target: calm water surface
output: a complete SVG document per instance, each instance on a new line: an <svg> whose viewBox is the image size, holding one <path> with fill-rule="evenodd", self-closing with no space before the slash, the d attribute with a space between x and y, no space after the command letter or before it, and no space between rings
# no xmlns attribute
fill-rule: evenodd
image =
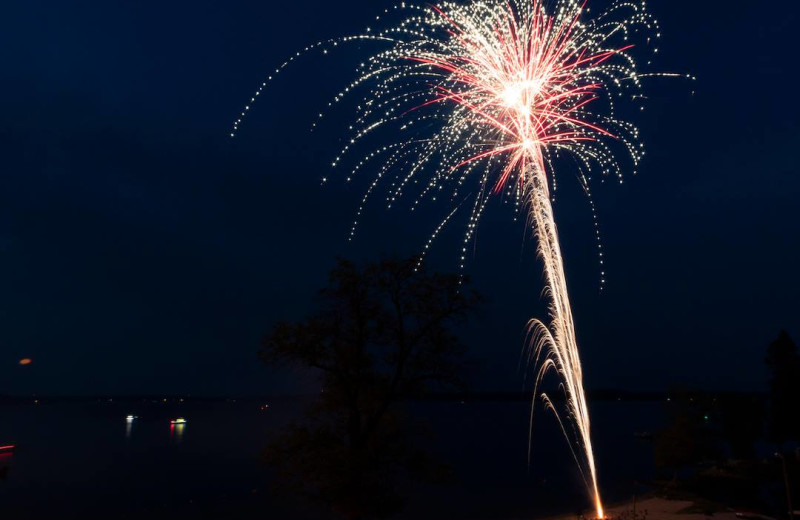
<svg viewBox="0 0 800 520"><path fill-rule="evenodd" d="M4 520L51 518L67 519L190 518L265 518L288 519L327 518L327 513L270 494L271 473L257 460L267 438L289 421L301 417L306 401L285 398L271 401L157 402L88 402L0 405L0 445L13 441L19 445L13 456L0 455L0 468L9 468L0 483L0 517ZM587 506L580 478L563 439L556 432L555 423L542 412L535 423L531 466L527 465L528 403L509 401L437 401L406 404L408 414L429 423L435 436L428 440L435 455L453 467L458 480L447 485L414 489L402 518L417 519L437 518L496 519L527 518L560 512L573 512ZM603 402L592 403L591 412L601 482L606 500L629 499L639 482L653 476L652 444L636 438L634 432L656 431L663 423L663 404L654 402ZM185 426L170 425L170 418L186 417ZM131 423L125 419L129 413L138 416Z"/></svg>

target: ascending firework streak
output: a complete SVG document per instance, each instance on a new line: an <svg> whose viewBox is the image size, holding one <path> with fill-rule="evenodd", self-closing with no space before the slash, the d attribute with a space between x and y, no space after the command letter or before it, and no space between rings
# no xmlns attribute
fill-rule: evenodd
<svg viewBox="0 0 800 520"><path fill-rule="evenodd" d="M381 42L389 47L376 52L357 68L357 79L336 95L329 107L353 91L366 90L358 105L350 139L332 163L335 168L355 146L377 131L391 131L396 138L358 158L346 178L349 183L361 170L372 169L375 173L358 210L358 216L381 183L388 183L386 202L389 207L408 190L417 190L412 209L427 197L434 199L447 187L456 207L435 229L424 251L467 198L472 197L471 212L461 253L461 266L488 200L495 194L504 194L516 202L517 209L526 208L544 267L550 321L530 320L527 359L538 367L534 396L544 376L553 370L562 377L566 412L561 414L544 392L540 397L555 415L587 484L598 518L604 517L591 442L589 416L582 381L582 372L550 193L555 187L555 164L569 160L591 202L589 183L592 173L623 175L616 157L621 152L635 169L644 154L636 127L616 116L614 101L642 99L639 73L628 41L640 32L659 36L657 24L645 10L644 0L620 0L594 17L578 0L473 0L463 4L448 2L426 7L400 4L383 12L388 18L395 9L411 13L384 30L315 43L304 50L326 52L344 42ZM461 195L470 179L477 178L477 189L465 197ZM303 53L298 53L270 75L269 80ZM233 136L250 108L249 104L234 125ZM251 105L266 85L265 81L251 99Z"/></svg>

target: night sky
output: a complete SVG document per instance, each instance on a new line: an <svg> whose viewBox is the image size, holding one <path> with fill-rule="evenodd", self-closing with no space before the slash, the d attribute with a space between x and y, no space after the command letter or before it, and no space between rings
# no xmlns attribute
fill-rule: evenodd
<svg viewBox="0 0 800 520"><path fill-rule="evenodd" d="M363 260L418 252L449 205L430 203L413 215L406 210L412 199L387 211L378 198L366 208L362 231L353 244L345 240L367 177L349 186L329 166L353 112L346 105L331 113L319 132L308 133L315 114L353 77L352 70L375 47L352 45L326 57L311 56L290 69L263 94L236 139L229 138L230 124L266 73L295 51L319 39L360 32L388 2L295 2L241 1L103 2L30 0L2 4L0 16L0 394L108 394L159 393L225 395L315 391L310 374L265 368L255 359L260 338L278 318L297 319L308 313L337 256ZM698 81L657 79L647 83L647 110L636 117L649 152L637 175L620 186L612 180L594 187L606 258L606 288L601 295L590 208L571 172L560 172L556 209L588 386L660 391L678 383L713 389L761 390L765 383L763 348L783 327L800 340L800 201L797 31L800 7L796 2L654 0L649 6L661 23L663 36L653 70L695 74ZM523 385L518 363L526 318L545 314L539 297L542 280L533 245L508 205L498 200L488 211L466 270L490 303L466 330L477 390L517 390ZM431 256L431 268L457 271L462 219L443 233Z"/></svg>

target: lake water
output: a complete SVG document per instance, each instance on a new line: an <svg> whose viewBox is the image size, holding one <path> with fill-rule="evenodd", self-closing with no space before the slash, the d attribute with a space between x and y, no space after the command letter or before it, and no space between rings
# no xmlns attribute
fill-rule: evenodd
<svg viewBox="0 0 800 520"><path fill-rule="evenodd" d="M123 402L103 401L0 405L0 445L13 441L19 446L13 455L0 455L0 468L9 468L0 485L0 517L4 520L51 518L65 519L202 518L228 519L251 518L303 519L328 517L326 513L270 494L271 472L258 461L267 437L291 420L301 418L306 401L285 398L268 401L158 402L140 400ZM479 401L420 401L406 404L408 414L428 422L437 436L430 440L432 452L455 469L457 480L447 486L414 488L402 518L514 519L577 511L588 506L584 489L568 450L553 421L541 411L536 417L531 466L527 465L528 403L521 401ZM637 483L653 476L652 444L634 437L634 432L658 430L664 421L662 402L592 402L593 437L605 500L629 499L637 488ZM186 417L186 425L170 425L170 418ZM138 415L132 422L126 421L127 414Z"/></svg>

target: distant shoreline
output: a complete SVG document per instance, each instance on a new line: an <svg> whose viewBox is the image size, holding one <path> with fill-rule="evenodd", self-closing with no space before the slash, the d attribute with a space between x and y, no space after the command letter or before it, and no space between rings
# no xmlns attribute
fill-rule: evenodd
<svg viewBox="0 0 800 520"><path fill-rule="evenodd" d="M0 395L0 404L27 404L35 401L39 403L72 402L95 402L102 403L125 402L163 402L172 403L195 402L252 402L279 401L303 399L313 399L316 394L279 394L256 396L251 395L239 396L197 396L189 394L177 395L172 394L122 395ZM679 394L667 392L641 392L613 389L601 389L586 392L589 401L601 401L657 402L729 397L749 397L766 398L765 392L707 391L683 392ZM433 393L423 396L410 396L405 399L411 401L529 401L533 398L531 392L488 391L484 392L449 392ZM555 400L562 398L557 395L550 396Z"/></svg>

